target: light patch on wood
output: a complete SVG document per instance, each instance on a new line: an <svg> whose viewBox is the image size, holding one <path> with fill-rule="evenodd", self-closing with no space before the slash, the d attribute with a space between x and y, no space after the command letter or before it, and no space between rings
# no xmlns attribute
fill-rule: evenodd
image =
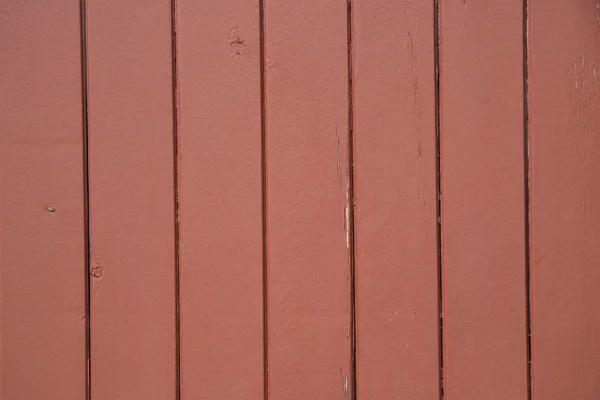
<svg viewBox="0 0 600 400"><path fill-rule="evenodd" d="M349 251L350 249L350 206L351 208L350 199L350 194L349 177L347 174L346 183L346 195L345 214L345 218L344 225L346 237L346 246Z"/></svg>

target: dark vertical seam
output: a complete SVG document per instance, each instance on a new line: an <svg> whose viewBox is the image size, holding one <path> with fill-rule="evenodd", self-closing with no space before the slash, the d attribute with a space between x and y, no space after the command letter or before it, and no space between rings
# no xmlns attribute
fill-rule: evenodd
<svg viewBox="0 0 600 400"><path fill-rule="evenodd" d="M529 44L528 20L529 16L528 4L528 0L523 0L523 73L524 137L524 195L525 199L524 203L525 211L525 263L526 307L526 325L527 377L527 396L528 400L532 400L532 359L531 336L531 290L530 237L530 184L529 129Z"/></svg>
<svg viewBox="0 0 600 400"><path fill-rule="evenodd" d="M173 133L173 164L174 206L174 260L175 302L175 375L176 379L175 396L176 400L181 399L181 320L180 297L180 246L179 195L179 124L178 101L177 53L177 0L172 0L171 8L172 64L172 111Z"/></svg>
<svg viewBox="0 0 600 400"><path fill-rule="evenodd" d="M347 0L347 46L348 92L348 152L347 156L348 160L348 199L347 203L349 217L348 215L349 255L350 281L350 295L351 313L350 317L351 333L351 383L352 399L357 400L357 342L356 309L356 279L355 256L355 233L354 210L355 206L354 185L354 81L353 10L352 0Z"/></svg>
<svg viewBox="0 0 600 400"><path fill-rule="evenodd" d="M90 276L91 252L90 227L90 203L89 170L89 121L88 98L88 81L87 36L87 7L86 0L80 0L80 35L81 57L82 99L82 131L83 153L83 184L84 216L84 234L85 258L84 262L85 302L85 341L86 365L85 369L86 373L86 399L91 400L92 395L91 390L91 314Z"/></svg>
<svg viewBox="0 0 600 400"><path fill-rule="evenodd" d="M267 167L267 155L266 98L266 58L265 54L266 42L265 0L259 0L259 29L260 63L260 95L261 117L261 188L262 216L262 283L263 305L263 392L264 400L268 400L269 396L269 346L268 315L268 220Z"/></svg>
<svg viewBox="0 0 600 400"><path fill-rule="evenodd" d="M441 73L440 68L440 0L434 0L434 57L435 103L436 143L436 186L437 191L436 212L437 259L438 289L439 337L439 387L440 399L444 399L444 358L443 325L444 321L443 308L443 282L442 259L442 189L441 166L441 106L440 77Z"/></svg>

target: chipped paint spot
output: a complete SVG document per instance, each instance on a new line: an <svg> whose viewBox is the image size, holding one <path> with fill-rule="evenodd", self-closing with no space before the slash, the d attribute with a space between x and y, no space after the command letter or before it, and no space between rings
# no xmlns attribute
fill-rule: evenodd
<svg viewBox="0 0 600 400"><path fill-rule="evenodd" d="M90 268L90 275L95 278L99 278L102 277L103 273L103 267L98 263L96 262L92 264L92 265Z"/></svg>
<svg viewBox="0 0 600 400"><path fill-rule="evenodd" d="M232 57L237 56L239 56L243 54L245 50L245 41L238 36L237 36L232 40L231 40L229 44L231 55Z"/></svg>
<svg viewBox="0 0 600 400"><path fill-rule="evenodd" d="M347 400L349 399L349 382L347 374L345 377L344 375L343 385L344 395L344 399Z"/></svg>

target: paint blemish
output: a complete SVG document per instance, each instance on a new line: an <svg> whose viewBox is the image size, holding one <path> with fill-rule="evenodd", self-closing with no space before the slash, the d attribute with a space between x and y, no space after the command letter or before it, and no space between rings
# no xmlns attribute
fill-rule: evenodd
<svg viewBox="0 0 600 400"><path fill-rule="evenodd" d="M348 400L349 398L349 382L348 377L349 376L345 375L342 380L344 396L344 400Z"/></svg>
<svg viewBox="0 0 600 400"><path fill-rule="evenodd" d="M423 96L420 89L420 81L418 63L418 58L416 53L414 39L413 40L412 30L409 29L406 34L407 38L407 49L410 56L409 61L409 66L413 73L412 86L412 111L419 136L422 136L422 110Z"/></svg>
<svg viewBox="0 0 600 400"><path fill-rule="evenodd" d="M45 207L46 211L51 212L49 213L53 213L57 210L55 208L49 205L50 206L47 206Z"/></svg>
<svg viewBox="0 0 600 400"><path fill-rule="evenodd" d="M588 53L588 67L585 66L585 57L583 53L574 60L570 72L571 106L569 112L569 119L571 123L571 155L573 159L574 173L572 192L572 202L573 206L570 210L569 218L573 218L582 222L589 220L589 213L592 206L590 202L591 196L589 192L592 179L589 166L599 146L596 123L598 91L597 70L597 55L591 54L593 61L590 66L589 59L590 53Z"/></svg>
<svg viewBox="0 0 600 400"><path fill-rule="evenodd" d="M340 170L340 138L338 132L338 128L336 124L335 128L336 140L336 175L339 181L341 175Z"/></svg>
<svg viewBox="0 0 600 400"><path fill-rule="evenodd" d="M233 56L240 56L244 53L245 49L245 41L243 40L238 36L231 40L229 45L231 54Z"/></svg>
<svg viewBox="0 0 600 400"><path fill-rule="evenodd" d="M232 7L229 11L228 31L228 38L229 40L228 47L231 59L238 60L244 54L246 46L245 41L242 37L236 20L235 13L236 15L235 8Z"/></svg>
<svg viewBox="0 0 600 400"><path fill-rule="evenodd" d="M349 177L347 177L347 179L346 202L344 212L344 225L346 241L346 247L349 251L350 249L350 209L349 184Z"/></svg>
<svg viewBox="0 0 600 400"><path fill-rule="evenodd" d="M90 268L90 275L95 278L98 278L102 277L103 273L103 267L98 263L94 263Z"/></svg>

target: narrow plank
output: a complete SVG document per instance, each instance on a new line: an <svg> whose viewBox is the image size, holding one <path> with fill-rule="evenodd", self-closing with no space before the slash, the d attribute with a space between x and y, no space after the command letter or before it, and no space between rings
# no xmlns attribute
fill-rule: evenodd
<svg viewBox="0 0 600 400"><path fill-rule="evenodd" d="M348 398L351 394L351 330L349 233L347 229L349 172L348 167L348 118L347 17L345 1L313 0L301 2L290 0L266 1L266 97L268 248L269 393L272 399L321 399Z"/></svg>
<svg viewBox="0 0 600 400"><path fill-rule="evenodd" d="M434 73L433 2L399 2L392 0L354 1L355 83L354 87L355 157L357 331L357 397L379 399L439 399L439 325L437 265L435 83Z"/></svg>
<svg viewBox="0 0 600 400"><path fill-rule="evenodd" d="M533 398L548 400L569 398L585 400L597 399L600 395L600 317L597 312L600 296L597 286L600 281L600 146L600 18L600 3L595 1L579 2L552 0L545 2L531 1L530 13L530 98L531 244Z"/></svg>
<svg viewBox="0 0 600 400"><path fill-rule="evenodd" d="M217 2L200 2L193 0L180 0L178 4L178 70L180 153L180 192L181 338L181 385L183 399L263 399L263 326L261 109L259 3L255 1L230 0Z"/></svg>
<svg viewBox="0 0 600 400"><path fill-rule="evenodd" d="M442 230L444 345L444 387L446 399L527 399L526 295L524 163L523 60L523 6L520 0L492 0L484 2L464 1L445 2L441 8L441 157L442 179Z"/></svg>
<svg viewBox="0 0 600 400"><path fill-rule="evenodd" d="M86 393L85 298L85 258L81 70L79 2L51 0L34 5L25 1L3 2L0 6L0 301L0 399L83 399Z"/></svg>
<svg viewBox="0 0 600 400"><path fill-rule="evenodd" d="M88 3L89 128L91 249L91 329L92 395L95 400L136 399L174 399L176 390L175 371L175 322L173 148L171 30L171 1L165 0L119 2L115 0Z"/></svg>

